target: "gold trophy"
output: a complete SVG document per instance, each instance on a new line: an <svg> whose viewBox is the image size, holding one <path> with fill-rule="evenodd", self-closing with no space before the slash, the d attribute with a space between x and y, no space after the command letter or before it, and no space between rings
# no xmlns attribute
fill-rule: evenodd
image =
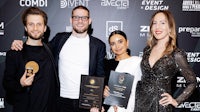
<svg viewBox="0 0 200 112"><path fill-rule="evenodd" d="M39 70L39 66L37 62L33 61L30 61L26 63L25 67L27 71L26 77L27 76L28 77L38 72Z"/></svg>

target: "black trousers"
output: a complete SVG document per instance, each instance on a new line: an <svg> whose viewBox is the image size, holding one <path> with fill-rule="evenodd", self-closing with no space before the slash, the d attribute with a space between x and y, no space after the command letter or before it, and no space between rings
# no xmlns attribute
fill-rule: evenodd
<svg viewBox="0 0 200 112"><path fill-rule="evenodd" d="M58 108L59 112L89 112L89 110L79 108L79 100L77 99L72 99L60 97L58 103Z"/></svg>

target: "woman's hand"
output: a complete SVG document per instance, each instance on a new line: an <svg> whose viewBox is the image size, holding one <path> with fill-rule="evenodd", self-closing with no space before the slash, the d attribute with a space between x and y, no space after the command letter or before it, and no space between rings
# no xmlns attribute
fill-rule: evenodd
<svg viewBox="0 0 200 112"><path fill-rule="evenodd" d="M100 112L99 110L100 109L96 107L92 107L90 110L90 112ZM101 112L104 112L105 112L105 110L103 106L102 107Z"/></svg>
<svg viewBox="0 0 200 112"><path fill-rule="evenodd" d="M179 106L178 105L177 101L169 94L168 93L164 93L160 95L163 97L159 102L160 105L165 106L169 105L170 104L174 106L175 107Z"/></svg>
<svg viewBox="0 0 200 112"><path fill-rule="evenodd" d="M105 86L104 91L104 95L103 93L104 97L104 98L108 97L110 94L109 90L110 92L110 90L108 86Z"/></svg>

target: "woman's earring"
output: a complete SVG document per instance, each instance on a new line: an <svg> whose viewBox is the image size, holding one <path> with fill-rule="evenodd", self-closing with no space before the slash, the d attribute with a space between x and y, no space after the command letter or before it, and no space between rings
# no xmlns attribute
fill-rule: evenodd
<svg viewBox="0 0 200 112"><path fill-rule="evenodd" d="M115 55L113 51L111 50L110 49L111 57L111 58L115 58Z"/></svg>

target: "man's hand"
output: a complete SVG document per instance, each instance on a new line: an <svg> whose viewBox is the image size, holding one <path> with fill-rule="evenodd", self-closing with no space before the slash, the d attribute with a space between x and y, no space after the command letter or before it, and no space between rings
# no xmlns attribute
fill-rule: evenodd
<svg viewBox="0 0 200 112"><path fill-rule="evenodd" d="M29 86L31 86L33 82L35 74L32 75L28 77L26 77L27 73L27 71L26 69L23 75L20 80L20 85L21 83L22 87Z"/></svg>
<svg viewBox="0 0 200 112"><path fill-rule="evenodd" d="M20 52L23 48L23 41L21 40L14 40L12 43L11 48L12 50L16 50L16 51L20 50Z"/></svg>

